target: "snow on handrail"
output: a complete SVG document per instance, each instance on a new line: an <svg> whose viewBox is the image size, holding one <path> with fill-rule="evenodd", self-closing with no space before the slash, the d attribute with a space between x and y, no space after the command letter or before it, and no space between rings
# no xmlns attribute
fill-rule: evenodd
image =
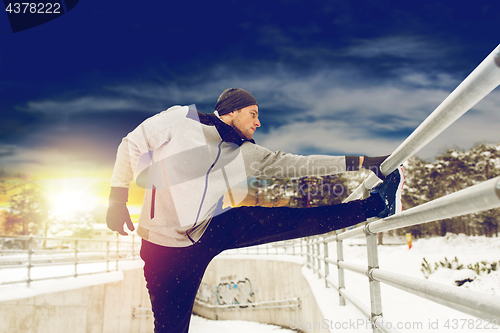
<svg viewBox="0 0 500 333"><path fill-rule="evenodd" d="M479 293L470 290L466 290L429 281L409 277L396 273L377 269L370 271L370 276L374 279L385 283L397 288L427 299L446 306L474 316L480 318L488 320L490 322L500 322L500 304L498 297Z"/></svg>

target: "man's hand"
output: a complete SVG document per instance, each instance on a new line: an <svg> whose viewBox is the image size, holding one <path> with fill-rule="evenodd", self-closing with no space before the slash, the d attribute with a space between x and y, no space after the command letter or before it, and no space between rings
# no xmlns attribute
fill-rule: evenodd
<svg viewBox="0 0 500 333"><path fill-rule="evenodd" d="M360 163L361 163L363 168L374 172L376 176L382 180L382 182L386 178L382 173L380 169L380 165L391 155L386 155L388 156L384 156L372 157L364 156L363 160L360 159Z"/></svg>
<svg viewBox="0 0 500 333"><path fill-rule="evenodd" d="M106 219L108 228L112 230L112 231L116 231L120 234L125 236L129 234L125 232L123 227L125 223L130 231L134 231L134 227L132 221L131 221L129 212L125 202L110 202L108 207Z"/></svg>

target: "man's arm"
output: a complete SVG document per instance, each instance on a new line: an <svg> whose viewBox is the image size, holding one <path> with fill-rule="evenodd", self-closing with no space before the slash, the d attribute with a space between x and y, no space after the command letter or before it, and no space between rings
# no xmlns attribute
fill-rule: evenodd
<svg viewBox="0 0 500 333"><path fill-rule="evenodd" d="M123 139L118 148L115 164L111 181L111 186L108 209L106 219L108 228L119 233L124 236L128 235L124 230L123 226L126 224L129 230L133 231L134 227L131 221L129 212L126 204L128 200L128 193L130 185L134 178L134 170L141 154L148 151L145 137L141 140L137 133L138 129L140 130L142 124Z"/></svg>
<svg viewBox="0 0 500 333"><path fill-rule="evenodd" d="M142 170L138 168L138 164L140 156L147 154L160 146L166 142L170 141L172 133L171 129L185 118L185 114L187 114L187 107L173 107L168 110L151 117L147 119L125 137L120 144L117 151L117 155L111 180L111 187L107 217L107 224L110 229L118 232L123 235L127 235L123 228L125 223L132 232L134 229L126 204L128 200L128 191L134 176L138 176Z"/></svg>
<svg viewBox="0 0 500 333"><path fill-rule="evenodd" d="M348 171L356 171L362 168L373 171L381 179L385 178L380 171L380 165L388 156L373 157L363 156L343 156L313 155L305 156L286 153L279 151L273 152L266 148L253 144L248 143L242 146L248 176L290 178L312 176L323 176L341 173Z"/></svg>

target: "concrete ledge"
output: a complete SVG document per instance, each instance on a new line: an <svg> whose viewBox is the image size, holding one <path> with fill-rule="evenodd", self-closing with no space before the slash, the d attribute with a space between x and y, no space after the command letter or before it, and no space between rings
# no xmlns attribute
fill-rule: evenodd
<svg viewBox="0 0 500 333"><path fill-rule="evenodd" d="M142 262L138 262L120 271L51 281L36 282L29 288L22 286L5 286L0 288L0 332L13 333L65 333L118 332L122 333L153 332L153 317L133 318L134 308L152 308L143 275Z"/></svg>
<svg viewBox="0 0 500 333"><path fill-rule="evenodd" d="M213 320L245 320L278 325L290 328L295 323L320 322L325 318L316 301L310 285L302 273L303 260L297 257L290 259L285 256L246 256L234 256L229 255L217 257L211 262L206 271L201 285L193 311L197 314ZM296 298L300 299L300 306L276 307L266 302L276 301L291 300ZM213 305L226 305L246 304L247 308L233 307L213 307ZM303 332L315 332L314 328L304 327ZM286 302L282 305L290 305L294 302ZM203 303L212 305L204 307ZM329 332L324 329L320 332ZM260 303L265 303L261 307Z"/></svg>

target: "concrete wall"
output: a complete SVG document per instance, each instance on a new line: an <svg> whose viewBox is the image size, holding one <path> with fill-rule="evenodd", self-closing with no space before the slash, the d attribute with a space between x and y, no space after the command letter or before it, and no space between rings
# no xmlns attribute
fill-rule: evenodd
<svg viewBox="0 0 500 333"><path fill-rule="evenodd" d="M24 288L12 286L8 292L2 286L3 292L0 296L0 332L9 333L98 333L105 332L122 333L153 332L153 317L133 318L134 308L152 308L145 284L142 267L116 272L108 273L104 276L83 276L76 279L56 280L63 287L58 290L46 282L33 283L32 288ZM140 315L152 312L140 311ZM53 286L55 281L49 281Z"/></svg>
<svg viewBox="0 0 500 333"><path fill-rule="evenodd" d="M324 317L315 299L309 284L302 274L302 263L288 261L268 260L261 257L254 259L248 259L244 257L220 256L213 260L207 269L197 296L199 302L195 302L194 312L204 317L215 320L245 320L278 325L290 328L293 323L321 322ZM297 297L300 299L300 307L288 308L260 308L251 304L259 302L292 299ZM210 308L203 304L234 304L236 301L240 304L250 303L247 308ZM304 328L304 332L328 332L324 328L320 331L314 327L310 329Z"/></svg>
<svg viewBox="0 0 500 333"><path fill-rule="evenodd" d="M153 332L153 317L135 317L134 315L150 315L152 311L140 310L140 308L150 309L151 305L144 278L141 262L136 262L134 267L104 274L82 276L75 278L32 283L30 288L22 286L1 286L0 291L0 333L102 333L106 332L119 333L130 333ZM201 302L195 304L194 312L210 319L227 320L231 319L253 321L291 327L292 323L320 323L324 317L317 304L309 284L302 274L302 263L298 262L266 259L263 255L253 259L246 257L221 256L213 260L207 269L197 296ZM251 304L257 302L292 299L299 297L301 307L287 308L260 308ZM230 308L222 309L218 308L212 309L200 304L234 304L235 298L240 304L249 303L246 309ZM323 327L322 331L304 328L303 332L328 332Z"/></svg>

